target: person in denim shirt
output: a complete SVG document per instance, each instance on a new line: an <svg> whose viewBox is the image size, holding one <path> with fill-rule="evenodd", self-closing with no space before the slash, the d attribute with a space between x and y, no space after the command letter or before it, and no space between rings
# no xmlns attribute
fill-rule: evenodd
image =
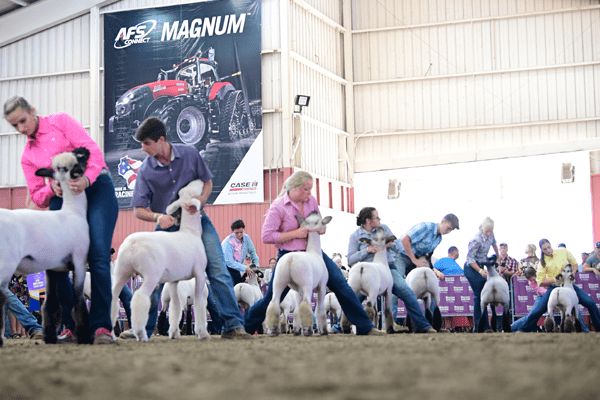
<svg viewBox="0 0 600 400"><path fill-rule="evenodd" d="M378 247L374 245L368 245L359 240L364 238L372 239L374 230L379 227L383 228L387 236L393 236L392 230L384 224L382 224L377 210L373 207L365 207L360 211L356 222L359 228L350 235L348 249L348 261L350 265L360 262L372 262L374 258L374 254L379 251ZM414 292L409 288L394 262L393 252L398 252L400 249L398 240L388 243L388 250L387 254L389 267L392 274L393 281L392 314L396 316L399 297L404 303L408 313L414 323L416 332L434 333L436 332L425 318ZM359 300L361 302L367 297L360 293ZM402 330L397 325L394 330Z"/></svg>
<svg viewBox="0 0 600 400"><path fill-rule="evenodd" d="M244 233L245 225L242 219L237 219L232 222L231 227L232 233L224 239L221 243L227 268L233 280L234 286L242 282L241 273L245 273L251 277L254 273L248 265L244 265L244 261L248 255L252 262L256 267L260 267L259 259L252 241L248 235Z"/></svg>

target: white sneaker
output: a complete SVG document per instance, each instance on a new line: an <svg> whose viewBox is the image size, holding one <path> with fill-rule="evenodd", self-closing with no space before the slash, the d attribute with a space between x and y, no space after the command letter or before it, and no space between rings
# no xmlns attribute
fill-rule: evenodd
<svg viewBox="0 0 600 400"><path fill-rule="evenodd" d="M133 329L129 329L124 331L120 334L119 338L124 339L135 339L135 335L134 334Z"/></svg>

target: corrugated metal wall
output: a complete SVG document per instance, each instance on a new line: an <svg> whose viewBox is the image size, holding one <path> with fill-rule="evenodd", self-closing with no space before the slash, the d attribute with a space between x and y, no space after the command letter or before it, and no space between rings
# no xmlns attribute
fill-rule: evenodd
<svg viewBox="0 0 600 400"><path fill-rule="evenodd" d="M24 96L41 116L61 111L71 114L89 130L90 120L90 95L89 66L90 59L89 38L89 15L85 15L7 45L0 48L0 97L2 104L9 98L17 94ZM17 134L3 117L0 121L0 186L25 186L25 180L20 165L20 157L26 141L24 135Z"/></svg>
<svg viewBox="0 0 600 400"><path fill-rule="evenodd" d="M600 6L597 1L517 1L496 0L450 1L353 0L353 31L355 114L357 144L355 166L357 172L421 165L543 153L600 147L600 27Z"/></svg>

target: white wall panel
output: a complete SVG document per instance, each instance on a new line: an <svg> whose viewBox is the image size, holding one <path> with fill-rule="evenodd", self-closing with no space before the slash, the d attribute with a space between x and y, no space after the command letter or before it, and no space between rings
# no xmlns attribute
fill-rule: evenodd
<svg viewBox="0 0 600 400"><path fill-rule="evenodd" d="M452 154L460 158L465 150L476 152L520 146L581 140L579 129L595 129L591 133L584 130L586 139L600 137L596 122L600 120L598 87L600 62L600 6L594 1L561 1L440 0L427 2L391 0L379 1L353 0L354 85L357 171L373 169L377 165L404 165L404 160L415 162L417 156L428 157L423 163L433 163L431 156L443 154L442 162L453 162ZM585 148L596 146L594 140L581 145ZM388 150L391 146L398 146L393 153Z"/></svg>

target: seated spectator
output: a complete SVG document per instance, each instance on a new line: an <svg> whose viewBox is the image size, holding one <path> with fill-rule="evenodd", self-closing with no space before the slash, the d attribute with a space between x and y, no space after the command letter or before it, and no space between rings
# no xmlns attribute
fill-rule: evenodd
<svg viewBox="0 0 600 400"><path fill-rule="evenodd" d="M499 245L499 254L497 259L498 265L498 273L505 278L508 283L511 277L518 271L518 264L517 260L507 255L508 250L508 246L505 242Z"/></svg>
<svg viewBox="0 0 600 400"><path fill-rule="evenodd" d="M340 253L335 253L332 255L332 259L340 269L346 280L348 280L348 273L349 268L345 267L342 263L342 257Z"/></svg>
<svg viewBox="0 0 600 400"><path fill-rule="evenodd" d="M464 271L456 261L459 257L459 249L455 246L451 246L448 250L448 256L442 258L436 262L433 266L435 272L439 279L443 280L446 275L463 275Z"/></svg>
<svg viewBox="0 0 600 400"><path fill-rule="evenodd" d="M535 253L537 249L536 245L532 244L528 244L525 249L525 253L528 254L526 258L521 259L521 265L523 269L525 269L529 266L530 266L537 270L539 262L539 259ZM521 276L519 275L523 272L520 272L518 276Z"/></svg>
<svg viewBox="0 0 600 400"><path fill-rule="evenodd" d="M582 272L589 272L594 273L597 278L600 278L600 272L599 268L600 260L600 242L597 242L595 246L594 252L587 258L582 267Z"/></svg>

